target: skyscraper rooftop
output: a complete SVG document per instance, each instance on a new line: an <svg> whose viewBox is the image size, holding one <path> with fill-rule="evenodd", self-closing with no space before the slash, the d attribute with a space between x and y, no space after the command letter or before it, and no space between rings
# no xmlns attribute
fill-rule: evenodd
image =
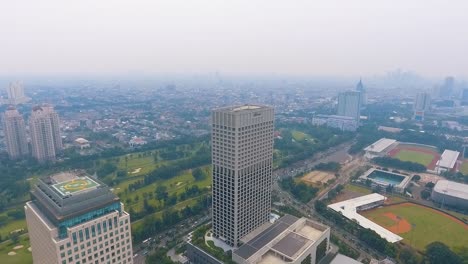
<svg viewBox="0 0 468 264"><path fill-rule="evenodd" d="M40 207L50 221L57 223L62 221L111 204L119 202L119 198L111 191L109 187L83 172L76 171L70 172L63 172L40 179L31 192L32 199L38 207Z"/></svg>

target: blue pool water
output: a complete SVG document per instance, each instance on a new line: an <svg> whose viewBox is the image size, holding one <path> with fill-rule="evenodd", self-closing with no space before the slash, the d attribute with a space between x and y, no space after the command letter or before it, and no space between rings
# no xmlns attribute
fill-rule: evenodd
<svg viewBox="0 0 468 264"><path fill-rule="evenodd" d="M387 172L375 170L368 176L368 178L373 179L377 181L384 182L389 184L395 186L399 185L404 179L405 177L388 172Z"/></svg>

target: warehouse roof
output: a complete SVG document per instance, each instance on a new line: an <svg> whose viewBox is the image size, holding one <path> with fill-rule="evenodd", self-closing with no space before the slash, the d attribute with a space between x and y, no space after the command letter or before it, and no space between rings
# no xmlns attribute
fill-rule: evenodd
<svg viewBox="0 0 468 264"><path fill-rule="evenodd" d="M376 152L378 153L383 151L396 142L398 142L397 141L393 139L381 138L381 139L375 142L364 149L365 151L369 151Z"/></svg>
<svg viewBox="0 0 468 264"><path fill-rule="evenodd" d="M468 185L455 182L446 180L440 180L435 184L434 189L434 191L456 197L468 200Z"/></svg>
<svg viewBox="0 0 468 264"><path fill-rule="evenodd" d="M437 166L438 166L451 169L454 167L457 160L459 156L460 152L446 149L441 156L438 162L437 161Z"/></svg>

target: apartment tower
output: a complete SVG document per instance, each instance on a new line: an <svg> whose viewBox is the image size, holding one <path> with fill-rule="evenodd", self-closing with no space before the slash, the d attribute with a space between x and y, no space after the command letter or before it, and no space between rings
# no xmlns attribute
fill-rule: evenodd
<svg viewBox="0 0 468 264"><path fill-rule="evenodd" d="M273 107L254 105L247 105L216 109L212 111L212 164L213 186L213 234L231 246L237 247L241 238L268 221L271 208L272 174L272 164L274 133L274 111Z"/></svg>
<svg viewBox="0 0 468 264"><path fill-rule="evenodd" d="M7 89L7 94L8 98L7 103L14 105L25 103L31 100L31 98L25 96L23 84L20 82L11 82Z"/></svg>
<svg viewBox="0 0 468 264"><path fill-rule="evenodd" d="M3 128L5 136L7 151L9 155L10 159L17 159L28 155L29 151L24 120L21 114L13 107L9 107L5 113L3 119Z"/></svg>
<svg viewBox="0 0 468 264"><path fill-rule="evenodd" d="M361 101L361 93L358 91L347 91L339 94L338 99L338 108L337 115L342 116L346 116L353 117L358 123L360 119Z"/></svg>
<svg viewBox="0 0 468 264"><path fill-rule="evenodd" d="M46 105L34 107L29 122L31 136L32 154L39 162L44 162L48 160L55 160L56 154L61 151L63 147L59 126L59 119L58 115L54 110L52 106Z"/></svg>
<svg viewBox="0 0 468 264"><path fill-rule="evenodd" d="M64 172L40 179L32 189L31 194L32 201L26 203L25 212L33 259L34 264L108 264L112 263L129 264L133 263L130 215L124 211L123 205L115 194L106 185L82 172Z"/></svg>

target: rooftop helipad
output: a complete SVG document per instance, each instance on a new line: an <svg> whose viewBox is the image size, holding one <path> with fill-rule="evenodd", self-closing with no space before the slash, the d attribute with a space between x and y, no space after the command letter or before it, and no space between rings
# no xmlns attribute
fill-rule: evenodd
<svg viewBox="0 0 468 264"><path fill-rule="evenodd" d="M57 183L52 185L52 187L56 190L63 196L65 196L93 189L99 186L99 183L86 176L84 177L77 177L73 179Z"/></svg>

